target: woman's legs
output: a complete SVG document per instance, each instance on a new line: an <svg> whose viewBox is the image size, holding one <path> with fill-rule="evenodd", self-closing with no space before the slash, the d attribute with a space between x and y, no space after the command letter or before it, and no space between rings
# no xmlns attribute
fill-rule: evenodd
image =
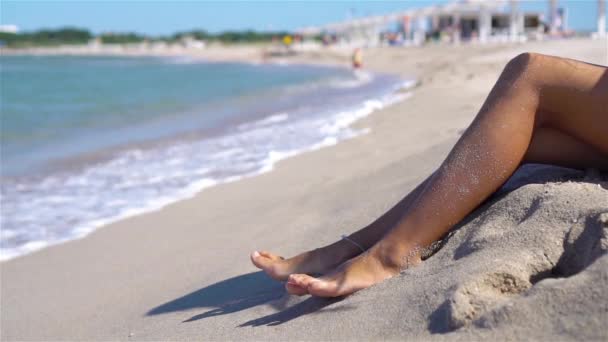
<svg viewBox="0 0 608 342"><path fill-rule="evenodd" d="M344 262L362 253L361 249L352 243L344 240L340 240L332 244L303 253L288 259L283 258L266 251L255 252L251 253L251 261L257 267L265 271L268 275L277 280L286 280L290 274L298 273L311 274L323 274L332 270ZM429 177L399 202L379 218L367 226L350 235L349 238L359 244L366 250L376 243L389 229L395 226L409 206L427 184Z"/></svg>
<svg viewBox="0 0 608 342"><path fill-rule="evenodd" d="M331 273L320 278L314 278L305 274L292 274L288 281L288 291L298 294L305 292L320 296L336 296L345 295L370 286L396 274L403 268L420 262L420 250L439 238L480 204L506 181L523 161L556 162L566 166L587 167L605 167L608 154L608 73L605 68L575 61L540 55L524 54L517 57L508 64L473 122L442 164L413 199L400 221L379 241L365 253L347 262ZM569 155L555 153L557 144L573 151L591 151L583 154Z"/></svg>

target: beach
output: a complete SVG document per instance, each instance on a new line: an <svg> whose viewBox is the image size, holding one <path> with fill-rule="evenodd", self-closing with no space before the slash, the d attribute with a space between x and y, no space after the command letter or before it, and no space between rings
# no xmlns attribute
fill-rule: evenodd
<svg viewBox="0 0 608 342"><path fill-rule="evenodd" d="M533 165L518 172L507 185L458 225L435 253L423 263L387 281L341 300L288 296L281 283L272 280L249 263L249 252L264 249L288 257L332 242L369 224L427 177L438 166L476 114L505 64L519 53L529 50L604 65L608 62L606 41L579 39L507 45L430 46L418 48L377 48L364 50L364 68L418 80L407 99L378 110L354 124L354 128L368 133L278 162L270 172L204 189L193 197L151 212L112 223L78 240L56 245L1 263L1 340L367 340L371 339L478 340L491 338L501 340L606 340L608 310L608 177L592 170L580 171ZM270 60L274 63L347 65L351 51L323 50ZM234 61L258 59L257 49L248 54L240 51ZM196 57L222 59L221 52L193 52Z"/></svg>

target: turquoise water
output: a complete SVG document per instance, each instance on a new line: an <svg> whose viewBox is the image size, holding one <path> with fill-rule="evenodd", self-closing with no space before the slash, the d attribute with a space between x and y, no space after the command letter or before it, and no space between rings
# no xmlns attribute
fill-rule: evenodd
<svg viewBox="0 0 608 342"><path fill-rule="evenodd" d="M156 138L194 129L217 127L234 117L243 115L239 108L226 106L224 101L238 101L243 106L258 106L256 95L266 92L263 96L272 97L272 93L279 95L281 88L290 85L319 81L329 78L345 76L343 71L314 68L291 68L237 64L213 64L191 63L179 59L137 58L53 57L2 57L2 138L4 174L12 174L32 171L51 159L65 157L118 144Z"/></svg>
<svg viewBox="0 0 608 342"><path fill-rule="evenodd" d="M329 145L358 134L349 127L350 123L395 100L393 90L404 82L394 77L325 67L238 64L234 63L205 63L183 58L54 57L4 56L0 58L1 91L2 229L0 236L0 259L6 259L57 243L84 236L101 225L124 217L159 208L173 201L190 196L206 187L271 170L276 161L301 152Z"/></svg>

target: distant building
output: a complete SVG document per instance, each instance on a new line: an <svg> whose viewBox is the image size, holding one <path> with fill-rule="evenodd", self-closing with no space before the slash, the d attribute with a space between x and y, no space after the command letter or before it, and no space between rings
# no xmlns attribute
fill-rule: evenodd
<svg viewBox="0 0 608 342"><path fill-rule="evenodd" d="M559 0L546 0L549 7L547 22L541 12L522 11L519 7L520 0L453 0L446 3L379 15L356 18L345 21L314 27L303 28L297 32L308 37L318 36L323 37L332 37L331 42L335 44L362 46L372 46L380 44L403 45L417 45L429 40L457 43L462 41L477 42L501 42L510 41L515 42L533 39L542 39L547 34L553 36L564 37L572 34L567 25L568 13L562 8L558 8ZM597 36L604 37L606 33L605 0L596 0L598 4ZM397 31L386 27L396 25ZM325 44L329 44L330 40L323 39Z"/></svg>
<svg viewBox="0 0 608 342"><path fill-rule="evenodd" d="M180 43L181 43L183 47L187 48L198 49L204 49L206 46L206 42L202 40L199 40L195 37L191 35L186 35L180 39Z"/></svg>
<svg viewBox="0 0 608 342"><path fill-rule="evenodd" d="M5 33L18 33L19 31L19 30L18 26L14 25L0 25L0 32Z"/></svg>
<svg viewBox="0 0 608 342"><path fill-rule="evenodd" d="M598 16L597 19L597 30L596 35L598 38L602 38L607 36L606 29L606 0L598 0L597 5L598 6L597 11Z"/></svg>

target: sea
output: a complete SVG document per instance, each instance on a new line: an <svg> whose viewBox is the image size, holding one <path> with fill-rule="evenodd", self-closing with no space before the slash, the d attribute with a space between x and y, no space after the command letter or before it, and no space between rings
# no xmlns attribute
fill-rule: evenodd
<svg viewBox="0 0 608 342"><path fill-rule="evenodd" d="M278 161L305 152L336 144L340 141L366 133L365 129L355 130L351 124L381 108L409 97L403 90L412 86L414 81L394 76L344 68L286 64L214 63L184 57L0 56L0 260L5 260L60 243L83 237L101 226L124 218L159 209L173 202L190 197L206 188L271 171Z"/></svg>

